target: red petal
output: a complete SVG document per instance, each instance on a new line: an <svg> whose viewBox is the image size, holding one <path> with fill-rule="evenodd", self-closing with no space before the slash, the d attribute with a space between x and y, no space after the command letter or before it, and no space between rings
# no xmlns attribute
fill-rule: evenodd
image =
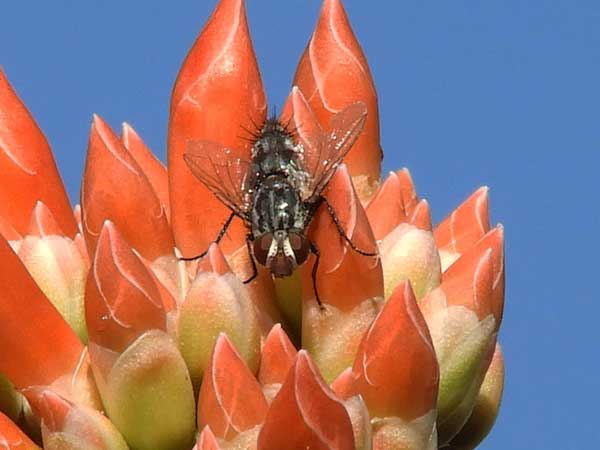
<svg viewBox="0 0 600 450"><path fill-rule="evenodd" d="M284 382L290 368L293 364L297 351L282 328L280 324L276 324L271 330L265 340L261 353L260 367L258 377L260 383L264 385Z"/></svg>
<svg viewBox="0 0 600 450"><path fill-rule="evenodd" d="M331 388L336 394L342 398L349 396L349 392L350 393L354 391L354 386L355 378L351 368L349 367L339 374L339 375L331 384Z"/></svg>
<svg viewBox="0 0 600 450"><path fill-rule="evenodd" d="M52 388L44 386L36 386L23 391L28 400L35 415L42 419L42 436L47 448L63 448L59 443L56 447L56 442L61 442L77 443L76 448L92 448L97 449L124 448L125 442L113 425L101 412L68 400ZM64 448L72 448L68 446Z"/></svg>
<svg viewBox="0 0 600 450"><path fill-rule="evenodd" d="M42 237L53 235L58 235L62 237L63 233L50 210L43 202L38 201L35 206L32 215L27 235Z"/></svg>
<svg viewBox="0 0 600 450"><path fill-rule="evenodd" d="M418 228L429 231L433 230L432 229L432 225L431 214L429 206L427 200L421 200L416 206L413 211L408 221L409 223L414 225Z"/></svg>
<svg viewBox="0 0 600 450"><path fill-rule="evenodd" d="M412 178L411 174L407 168L404 168L396 172L396 175L398 179L400 194L402 197L404 206L407 214L411 214L419 201Z"/></svg>
<svg viewBox="0 0 600 450"><path fill-rule="evenodd" d="M225 334L220 334L217 339L201 387L198 402L198 428L209 426L216 436L229 440L241 432L249 429L262 423L267 411L267 403L260 386Z"/></svg>
<svg viewBox="0 0 600 450"><path fill-rule="evenodd" d="M216 439L209 426L205 426L204 428L198 437L195 445L192 450L219 450L220 448Z"/></svg>
<svg viewBox="0 0 600 450"><path fill-rule="evenodd" d="M159 290L154 279L138 256L134 253L112 222L106 222L101 231L94 260L87 282L85 300L86 320L90 341L103 347L119 352L125 350L129 344L144 332L150 329L166 330L165 315Z"/></svg>
<svg viewBox="0 0 600 450"><path fill-rule="evenodd" d="M230 267L218 244L212 243L209 248L207 255L199 262L198 268L202 270L207 271L213 272L219 275L222 275L231 271Z"/></svg>
<svg viewBox="0 0 600 450"><path fill-rule="evenodd" d="M0 446L6 450L30 450L39 449L39 447L32 442L25 433L20 430L18 426L13 423L10 419L1 412L0 413Z"/></svg>
<svg viewBox="0 0 600 450"><path fill-rule="evenodd" d="M383 296L383 277L380 261L377 257L361 255L352 249L340 234L326 207L322 205L317 212L310 227L309 236L320 251L320 257L317 275L317 289L321 301L345 310L350 309L366 299ZM324 193L334 210L345 233L356 247L367 252L377 252L377 246L365 213L354 191L350 177L344 165L340 165ZM313 299L315 295L312 282L313 259L302 267L303 293L304 298Z"/></svg>
<svg viewBox="0 0 600 450"><path fill-rule="evenodd" d="M31 406L34 413L44 421L44 425L51 431L60 431L64 429L65 422L68 420L68 415L72 407L71 403L50 389L45 387L37 386L36 387L25 389L24 393Z"/></svg>
<svg viewBox="0 0 600 450"><path fill-rule="evenodd" d="M462 256L444 273L440 287L446 295L448 305L458 305L463 306L475 312L481 320L491 313L491 298L493 278L492 263L492 249L479 249L479 250Z"/></svg>
<svg viewBox="0 0 600 450"><path fill-rule="evenodd" d="M449 304L462 304L477 312L480 319L491 312L495 317L498 328L502 319L504 295L504 234L502 226L498 226L490 231L479 241L453 264L447 270L443 275L441 286L448 297Z"/></svg>
<svg viewBox="0 0 600 450"><path fill-rule="evenodd" d="M250 37L243 0L221 0L209 21L191 49L181 69L173 89L168 142L168 160L172 221L177 246L186 257L202 253L216 237L230 212L208 189L193 176L182 158L189 140L210 140L232 148L244 148L245 153L250 157L250 147L241 137L244 129L255 129L253 124L261 124L266 114L266 101ZM246 231L241 222L236 219L221 243L224 252L228 254L243 245Z"/></svg>
<svg viewBox="0 0 600 450"><path fill-rule="evenodd" d="M122 143L142 169L148 180L152 186L161 204L165 209L168 217L170 217L170 210L168 184L168 176L166 167L162 163L145 144L141 138L133 128L128 123L123 123L121 139Z"/></svg>
<svg viewBox="0 0 600 450"><path fill-rule="evenodd" d="M493 249L492 258L493 281L492 288L492 297L491 301L492 307L492 311L495 316L498 328L502 320L503 314L505 288L504 249L504 230L502 225L499 225L486 234L475 246L488 246Z"/></svg>
<svg viewBox="0 0 600 450"><path fill-rule="evenodd" d="M280 391L273 400L258 439L258 450L300 449L309 448L313 450L327 450L354 449L354 440L352 426L347 412L343 404L328 387L324 382L306 351L302 350L297 354L296 359Z"/></svg>
<svg viewBox="0 0 600 450"><path fill-rule="evenodd" d="M371 189L380 177L380 168L382 153L379 143L379 126L377 96L366 59L352 30L340 0L325 0L321 12L315 31L299 63L293 83L302 90L322 125L325 128L332 116L353 102L362 101L367 105L368 115L364 130L345 160L352 176L366 175Z"/></svg>
<svg viewBox="0 0 600 450"><path fill-rule="evenodd" d="M372 416L381 417L395 416L410 421L425 414L436 406L439 373L436 356L426 323L420 311L408 282L405 281L398 285L363 339L352 370L354 379L354 383L349 383L346 375L343 380L336 383L336 390L345 398L358 393L362 396Z"/></svg>
<svg viewBox="0 0 600 450"><path fill-rule="evenodd" d="M414 210L418 203L418 199L411 176L408 169L402 169L395 173L391 172L386 180L378 189L366 208L367 215L375 236L377 240L381 240L399 224L409 221L409 218L414 215Z"/></svg>
<svg viewBox="0 0 600 450"><path fill-rule="evenodd" d="M0 234L6 239L10 241L23 239L22 237L15 229L10 223L1 216L0 217Z"/></svg>
<svg viewBox="0 0 600 450"><path fill-rule="evenodd" d="M31 115L10 85L4 73L0 69L0 173L2 173L2 182L0 186L0 216L10 223L19 234L25 234L33 208L38 200L43 202L49 207L62 229L72 238L77 230L71 207L48 143Z"/></svg>
<svg viewBox="0 0 600 450"><path fill-rule="evenodd" d="M99 116L94 116L88 147L88 152L82 188L82 196L83 228L88 248L92 254L104 221L108 219L114 222L131 245L145 257L152 261L161 256L172 253L174 242L165 213L152 187L140 167L107 124Z"/></svg>
<svg viewBox="0 0 600 450"><path fill-rule="evenodd" d="M378 189L366 208L366 212L375 237L376 239L381 240L392 230L399 224L406 221L407 216L403 199L401 194L399 178L396 173L391 172L386 180Z"/></svg>
<svg viewBox="0 0 600 450"><path fill-rule="evenodd" d="M488 202L488 187L481 187L476 191L464 202L458 207L435 228L434 233L436 244L440 250L462 253L467 250L489 231L490 227L489 223Z"/></svg>
<svg viewBox="0 0 600 450"><path fill-rule="evenodd" d="M50 384L61 376L72 372L77 365L84 347L73 331L41 291L4 238L0 237L0 286L2 286L2 301L0 301L0 317L3 323L0 329L0 371L4 374L19 388L42 384Z"/></svg>

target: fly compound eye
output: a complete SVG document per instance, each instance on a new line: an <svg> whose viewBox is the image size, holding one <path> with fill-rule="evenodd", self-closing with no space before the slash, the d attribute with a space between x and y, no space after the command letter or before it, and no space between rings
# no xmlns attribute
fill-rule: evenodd
<svg viewBox="0 0 600 450"><path fill-rule="evenodd" d="M298 233L291 232L288 234L288 238L296 259L296 264L299 265L303 264L306 260L308 256L310 247L309 246L309 241L305 236Z"/></svg>
<svg viewBox="0 0 600 450"><path fill-rule="evenodd" d="M270 248L273 240L273 235L270 233L265 233L253 241L253 252L256 259L261 265L266 266Z"/></svg>

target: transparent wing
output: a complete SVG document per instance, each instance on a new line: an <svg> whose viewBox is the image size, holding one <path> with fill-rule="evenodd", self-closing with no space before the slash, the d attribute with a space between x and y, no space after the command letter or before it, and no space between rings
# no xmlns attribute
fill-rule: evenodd
<svg viewBox="0 0 600 450"><path fill-rule="evenodd" d="M365 104L361 102L356 102L334 115L330 122L330 128L329 132L324 132L317 126L313 126L307 133L299 132L304 148L303 160L305 168L310 175L310 180L303 196L306 201L319 195L327 185L339 164L350 150L363 129L366 120L367 110Z"/></svg>
<svg viewBox="0 0 600 450"><path fill-rule="evenodd" d="M239 152L225 147L213 141L199 140L197 141L189 141L183 157L187 165L196 178L200 181L224 204L234 212L243 218L248 218L248 207L244 185L247 174L251 163L242 157Z"/></svg>

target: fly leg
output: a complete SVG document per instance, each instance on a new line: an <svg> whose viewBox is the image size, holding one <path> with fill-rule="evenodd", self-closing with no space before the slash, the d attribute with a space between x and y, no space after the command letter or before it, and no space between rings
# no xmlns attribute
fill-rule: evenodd
<svg viewBox="0 0 600 450"><path fill-rule="evenodd" d="M223 226L214 242L217 244L221 241L225 234L233 219L236 214L232 212ZM193 261L203 257L208 253L208 249L200 254L192 257L179 257L178 259L182 261Z"/></svg>
<svg viewBox="0 0 600 450"><path fill-rule="evenodd" d="M314 254L316 258L312 270L312 274L313 288L316 300L321 310L325 309L319 297L317 286L317 278L316 280L318 265L319 265L320 255L319 249L317 247L311 240L310 242L310 251Z"/></svg>
<svg viewBox="0 0 600 450"><path fill-rule="evenodd" d="M252 236L252 234L247 235L246 244L249 257L251 262L252 268L252 274L248 279L243 281L243 284L247 284L254 280L257 277L258 273L255 260L253 254L251 250L250 244Z"/></svg>
<svg viewBox="0 0 600 450"><path fill-rule="evenodd" d="M367 256L376 256L379 254L376 252L369 252L358 248L346 234L340 223L335 211L331 205L325 197L321 197L326 206L331 217L339 233L354 251L362 255Z"/></svg>

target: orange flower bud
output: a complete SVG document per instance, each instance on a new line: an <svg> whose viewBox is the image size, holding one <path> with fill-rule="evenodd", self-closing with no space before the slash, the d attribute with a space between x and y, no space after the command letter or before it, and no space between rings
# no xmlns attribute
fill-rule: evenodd
<svg viewBox="0 0 600 450"><path fill-rule="evenodd" d="M345 160L361 200L369 199L379 182L382 153L379 141L379 125L377 95L366 59L354 34L340 0L325 0L321 12L316 28L301 58L295 75L293 84L298 86L310 104L322 126L326 128L331 117L345 107L357 101L365 102L368 111L367 120L363 132Z"/></svg>
<svg viewBox="0 0 600 450"><path fill-rule="evenodd" d="M260 339L260 331L254 307L248 295L246 288L231 270L218 245L212 244L206 257L201 263L198 273L180 307L177 335L181 352L188 366L195 386L199 386L218 335L222 332L226 333L253 372L257 369L259 359Z"/></svg>
<svg viewBox="0 0 600 450"><path fill-rule="evenodd" d="M479 389L493 353L499 319L495 314L495 309L492 302L494 281L500 265L494 265L494 250L489 247L474 247L462 256L445 272L441 285L430 293L419 303L429 328L440 365L440 390L438 402L438 431L440 444L447 444L460 430L470 415L475 403Z"/></svg>
<svg viewBox="0 0 600 450"><path fill-rule="evenodd" d="M471 450L478 446L480 443L490 431L497 417L499 411L504 385L504 359L500 346L497 342L495 351L491 362L481 386L473 411L468 420L459 433L451 441L449 445L449 450Z"/></svg>
<svg viewBox="0 0 600 450"><path fill-rule="evenodd" d="M116 352L116 356L128 348L130 344L146 331L153 329L166 330L166 318L160 292L154 279L138 256L134 252L112 222L106 221L103 226L97 243L96 251L86 288L86 319L92 351L98 346Z"/></svg>
<svg viewBox="0 0 600 450"><path fill-rule="evenodd" d="M90 134L81 198L83 229L90 254L93 254L99 234L105 220L110 220L115 223L127 241L142 255L148 260L153 261L162 256L173 253L174 242L165 212L152 186L146 177L142 169L106 123L99 116L94 116Z"/></svg>
<svg viewBox="0 0 600 450"><path fill-rule="evenodd" d="M311 361L306 351L302 350L297 354L294 364L290 370L279 392L273 400L258 438L258 450L280 450L286 448L309 448L313 450L354 450L353 428L348 413L343 404L331 391L320 376L316 367Z"/></svg>
<svg viewBox="0 0 600 450"><path fill-rule="evenodd" d="M401 223L410 222L418 203L418 199L412 179L408 169L403 169L396 172L391 172L386 180L379 187L366 207L366 212L374 234L377 241L382 239ZM431 229L430 225L429 228L423 227L418 228Z"/></svg>
<svg viewBox="0 0 600 450"><path fill-rule="evenodd" d="M243 0L221 0L187 56L176 80L172 95L168 142L168 165L173 229L177 246L185 256L193 256L205 251L214 240L229 213L228 209L201 183L190 172L183 159L189 140L210 140L228 147L243 149L245 154L251 156L248 143L239 138L244 128L253 130L253 125L262 123L266 114L266 100L249 33ZM225 253L230 253L243 245L246 232L240 221L236 219L222 242Z"/></svg>
<svg viewBox="0 0 600 450"><path fill-rule="evenodd" d="M0 143L0 173L2 173L2 182L0 186L0 217L7 222L20 234L26 234L33 209L38 201L42 201L52 212L62 230L71 238L75 235L77 228L71 211L71 207L48 143L30 113L10 85L3 71L0 68Z"/></svg>
<svg viewBox="0 0 600 450"><path fill-rule="evenodd" d="M39 201L33 210L29 231L20 244L18 254L33 278L48 298L78 335L84 343L88 341L84 313L84 299L85 282L89 268L89 263L81 235L77 234L75 240L65 236L48 207Z"/></svg>
<svg viewBox="0 0 600 450"><path fill-rule="evenodd" d="M337 392L345 398L357 394L362 395L373 417L400 417L406 420L411 420L424 415L435 408L438 383L438 367L436 357L426 324L418 308L409 283L403 282L396 289L366 333L362 341L352 369L352 378L338 388ZM419 370L409 370L414 367Z"/></svg>
<svg viewBox="0 0 600 450"><path fill-rule="evenodd" d="M488 188L484 186L480 188L476 191L439 224L435 227L434 234L436 244L439 250L442 263L442 270L445 271L460 255L474 244L489 231L490 227L489 223L488 200Z"/></svg>
<svg viewBox="0 0 600 450"><path fill-rule="evenodd" d="M83 345L74 332L51 304L24 267L22 263L4 238L0 236L0 284L3 288L0 304L0 317L4 318L0 331L0 372L4 374L20 389L34 385L49 385L63 375L72 374L79 363L83 349Z"/></svg>
<svg viewBox="0 0 600 450"><path fill-rule="evenodd" d="M278 391L294 361L297 351L282 328L280 324L276 324L269 333L264 342L261 352L260 366L258 375L258 379L262 386L268 401L270 401Z"/></svg>
<svg viewBox="0 0 600 450"><path fill-rule="evenodd" d="M208 364L198 399L198 428L201 429L205 426L209 426L217 436L226 440L230 440L239 434L249 430L263 423L267 410L267 403L260 386L225 334L220 334L216 341L211 357Z"/></svg>
<svg viewBox="0 0 600 450"><path fill-rule="evenodd" d="M352 249L340 233L326 207L322 205L317 212L309 231L309 236L320 252L319 264L315 275L317 293L326 310L321 309L316 302L313 278L314 257L309 259L301 268L303 304L302 345L309 350L326 380L330 381L351 364L362 336L377 313L383 298L383 285L381 263L377 256L366 256ZM324 193L338 218L340 227L355 247L364 252L377 252L376 244L364 211L354 191L350 177L345 165L340 165Z"/></svg>
<svg viewBox="0 0 600 450"><path fill-rule="evenodd" d="M80 406L65 399L51 389L44 387L34 387L25 389L24 393L35 414L42 419L42 435L45 448L61 448L69 442L90 450L127 450L128 446L122 436L109 419L100 412Z"/></svg>
<svg viewBox="0 0 600 450"><path fill-rule="evenodd" d="M384 237L379 246L381 254L385 286L385 295L387 299L402 280L410 280L417 299L421 299L425 294L439 285L441 276L440 259L431 230L425 230L408 222L399 225ZM418 213L421 209L417 206L414 211ZM423 221L416 221L423 226ZM425 214L429 215L426 209Z"/></svg>

